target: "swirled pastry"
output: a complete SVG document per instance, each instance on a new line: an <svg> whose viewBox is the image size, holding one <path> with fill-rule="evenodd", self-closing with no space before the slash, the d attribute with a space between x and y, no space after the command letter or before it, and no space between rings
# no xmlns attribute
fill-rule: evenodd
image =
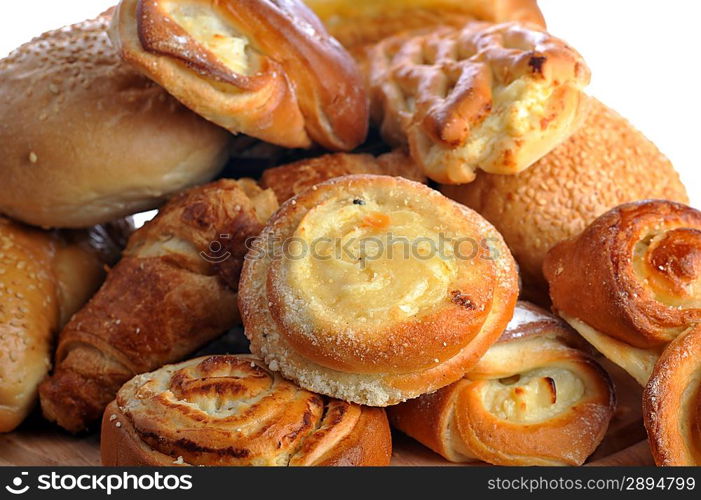
<svg viewBox="0 0 701 500"><path fill-rule="evenodd" d="M268 142L288 147L308 147L314 142L332 150L350 150L364 141L367 132L368 114L367 100L360 73L352 58L326 31L322 24L301 1L245 0L121 0L114 17L111 37L124 59L161 85L184 104L209 120L235 133L241 132Z"/></svg>
<svg viewBox="0 0 701 500"><path fill-rule="evenodd" d="M443 25L462 25L472 19L494 22L516 21L529 22L545 28L545 23L535 0L305 0L306 4L313 10L325 24L331 35L352 52L391 36L404 31Z"/></svg>
<svg viewBox="0 0 701 500"><path fill-rule="evenodd" d="M701 319L701 212L680 203L652 200L621 205L598 218L579 235L557 245L547 253L543 270L549 284L554 310L609 359L626 370L642 385L646 384L657 358L668 343Z"/></svg>
<svg viewBox="0 0 701 500"><path fill-rule="evenodd" d="M157 466L180 465L217 466L253 465L327 466L332 465L388 465L391 455L391 434L384 409L364 407L323 397L300 388L268 369L256 357L244 355L218 355L195 359L137 376L125 384L105 412L102 427L101 446L102 464L108 466L125 466L144 465Z"/></svg>
<svg viewBox="0 0 701 500"><path fill-rule="evenodd" d="M380 124L383 136L392 146L408 145L412 155L431 179L447 184L461 184L473 181L477 169L500 174L515 174L525 169L545 155L571 134L584 116L584 96L582 90L589 82L590 73L581 56L562 41L537 28L515 23L497 24L471 22L461 28L443 28L425 32L402 34L380 42L368 54L367 70L374 120Z"/></svg>
<svg viewBox="0 0 701 500"><path fill-rule="evenodd" d="M671 342L664 351L656 365L644 392L643 405L643 414L651 448L656 464L662 466L701 466L701 326L697 325Z"/></svg>
<svg viewBox="0 0 701 500"><path fill-rule="evenodd" d="M59 335L54 373L39 386L40 398L44 416L72 432L84 431L99 419L105 407L114 397L120 386L135 375L181 359L237 323L236 294L242 261L247 249L247 240L256 236L277 205L272 192L260 190L253 181L225 179L189 190L171 199L159 212L158 216L132 235L120 261L110 272L106 281L89 302L71 318Z"/></svg>
<svg viewBox="0 0 701 500"><path fill-rule="evenodd" d="M330 154L304 160L265 170L261 178L261 185L274 191L279 202L282 203L310 187L333 178L356 174L369 174L399 176L419 182L425 183L426 179L421 170L409 156L400 150L397 150L377 157L366 154Z"/></svg>
<svg viewBox="0 0 701 500"><path fill-rule="evenodd" d="M390 405L448 385L468 370L500 335L513 312L518 290L515 263L499 234L478 215L421 184L398 177L359 175L336 178L313 187L286 202L266 227L246 257L239 290L239 305L252 352L262 357L268 366L306 389L348 401L375 406Z"/></svg>
<svg viewBox="0 0 701 500"><path fill-rule="evenodd" d="M582 348L587 344L557 318L527 303L522 302L517 305L514 316L498 342L490 348L478 364L459 381L438 391L390 408L390 418L393 425L451 461L459 462L480 460L499 465L581 465L596 448L604 437L615 406L613 385L608 375Z"/></svg>

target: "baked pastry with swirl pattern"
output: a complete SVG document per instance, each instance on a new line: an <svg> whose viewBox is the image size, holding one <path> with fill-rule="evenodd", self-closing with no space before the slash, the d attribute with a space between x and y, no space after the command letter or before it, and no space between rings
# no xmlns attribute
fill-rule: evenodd
<svg viewBox="0 0 701 500"><path fill-rule="evenodd" d="M239 289L239 305L252 352L260 356L270 367L307 389L344 400L374 406L388 406L453 383L480 358L501 333L512 315L518 292L516 265L498 233L482 217L425 186L399 177L356 175L334 179L311 187L285 203L268 224L246 257Z"/></svg>
<svg viewBox="0 0 701 500"><path fill-rule="evenodd" d="M554 310L610 360L624 368L642 385L646 384L656 362L665 347L683 332L701 321L701 212L682 204L669 201L651 200L624 204L611 210L595 220L579 235L558 244L547 253L543 269L549 284Z"/></svg>
<svg viewBox="0 0 701 500"><path fill-rule="evenodd" d="M451 461L458 462L480 460L499 465L581 465L602 441L615 407L614 388L609 376L586 351L589 346L559 319L528 303L520 302L511 321L499 340L461 380L436 392L390 408L389 413L393 425Z"/></svg>
<svg viewBox="0 0 701 500"><path fill-rule="evenodd" d="M121 388L115 401L108 406L103 418L101 441L102 464L108 466L132 466L136 465L165 466L173 465L228 466L256 465L261 466L377 466L388 465L391 455L391 434L384 409L364 407L324 397L302 389L266 368L259 359L246 355L217 355L194 359L135 377Z"/></svg>

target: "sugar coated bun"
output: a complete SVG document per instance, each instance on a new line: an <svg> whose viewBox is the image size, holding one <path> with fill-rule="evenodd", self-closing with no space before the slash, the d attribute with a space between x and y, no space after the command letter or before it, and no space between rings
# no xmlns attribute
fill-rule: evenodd
<svg viewBox="0 0 701 500"><path fill-rule="evenodd" d="M524 285L532 290L547 290L542 273L542 265L546 252L557 243L578 234L597 217L608 210L625 202L655 198L688 203L686 191L672 165L656 146L618 114L597 100L591 98L589 114L581 127L570 138L528 169L516 175L499 175L480 172L473 183L457 186L445 186L441 189L443 193L477 211L493 224L500 231L520 265Z"/></svg>
<svg viewBox="0 0 701 500"><path fill-rule="evenodd" d="M0 62L0 171L3 181L0 185L0 212L31 224L47 227L85 227L158 206L167 195L213 178L226 161L230 134L186 109L159 87L121 61L105 33L111 16L109 11L96 18L44 34L20 47Z"/></svg>

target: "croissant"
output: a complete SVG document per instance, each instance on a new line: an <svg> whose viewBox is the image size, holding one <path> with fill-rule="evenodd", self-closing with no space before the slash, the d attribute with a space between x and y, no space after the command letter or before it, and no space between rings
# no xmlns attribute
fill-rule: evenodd
<svg viewBox="0 0 701 500"><path fill-rule="evenodd" d="M586 343L558 319L528 303L520 302L511 321L499 340L461 380L438 391L390 408L389 415L393 425L451 461L460 462L480 460L499 465L581 465L603 439L615 407L614 389L609 376L586 352Z"/></svg>
<svg viewBox="0 0 701 500"><path fill-rule="evenodd" d="M643 414L653 456L657 465L664 466L701 466L701 326L697 325L671 342L664 351L654 368L652 375L646 387L643 398Z"/></svg>
<svg viewBox="0 0 701 500"><path fill-rule="evenodd" d="M499 234L481 217L424 185L395 176L355 175L337 178L311 187L285 203L270 221L245 258L239 292L239 304L246 333L253 353L261 357L271 370L278 371L305 389L359 404L387 406L445 386L460 378L500 335L512 315L518 292L517 271L512 257Z"/></svg>
<svg viewBox="0 0 701 500"><path fill-rule="evenodd" d="M300 0L218 0L121 0L114 16L110 36L124 59L159 84L190 109L234 133L244 133L268 142L292 148L309 147L313 142L331 150L349 151L364 141L368 127L368 105L361 74L353 59L327 32L316 16Z"/></svg>
<svg viewBox="0 0 701 500"><path fill-rule="evenodd" d="M250 355L214 355L195 359L137 376L123 386L103 415L101 445L102 464L106 466L128 466L141 465L158 466L181 465L215 466L252 465L300 466L313 465L327 466L388 465L391 457L391 434L384 409L364 407L323 397L300 388L267 369L261 361Z"/></svg>
<svg viewBox="0 0 701 500"><path fill-rule="evenodd" d="M549 286L554 309L599 351L634 377L641 385L645 385L662 350L680 334L701 320L701 212L682 204L669 201L651 200L620 205L596 219L579 235L560 243L550 250L545 258L543 270Z"/></svg>
<svg viewBox="0 0 701 500"><path fill-rule="evenodd" d="M180 194L167 203L155 218L132 235L121 260L111 271L102 287L83 309L76 313L60 333L55 358L55 371L40 386L41 404L45 417L72 432L80 432L96 422L121 385L135 375L180 359L237 323L236 296L237 281L248 239L256 236L277 204L271 191L261 191L252 181L221 180ZM223 239L227 241L228 253L221 252Z"/></svg>
<svg viewBox="0 0 701 500"><path fill-rule="evenodd" d="M2 302L0 309L0 432L11 432L22 422L35 403L39 384L49 370L53 337L68 320L72 314L84 304L104 279L104 266L113 263L120 248L120 231L130 231L130 226L124 223L114 227L116 232L100 226L84 231L44 232L0 217L0 298Z"/></svg>
<svg viewBox="0 0 701 500"><path fill-rule="evenodd" d="M261 178L261 185L274 191L279 202L282 203L310 187L333 178L356 174L370 174L399 176L419 182L425 183L426 179L421 170L409 156L400 150L396 150L376 157L366 154L330 154L304 160L265 170Z"/></svg>

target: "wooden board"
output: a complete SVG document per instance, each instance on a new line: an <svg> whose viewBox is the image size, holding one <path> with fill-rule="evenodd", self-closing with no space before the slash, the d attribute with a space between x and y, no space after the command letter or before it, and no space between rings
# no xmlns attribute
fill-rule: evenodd
<svg viewBox="0 0 701 500"><path fill-rule="evenodd" d="M80 437L74 437L49 424L40 417L37 411L17 431L0 436L0 465L44 466L95 466L100 464L99 451L99 437L96 433ZM610 364L603 362L613 377L616 384L618 399L617 410L605 439L591 458L588 465L654 465L645 436L641 415L641 389L635 381L618 368ZM392 465L401 466L445 466L466 464L452 464L410 438L399 433L394 434L394 451Z"/></svg>

